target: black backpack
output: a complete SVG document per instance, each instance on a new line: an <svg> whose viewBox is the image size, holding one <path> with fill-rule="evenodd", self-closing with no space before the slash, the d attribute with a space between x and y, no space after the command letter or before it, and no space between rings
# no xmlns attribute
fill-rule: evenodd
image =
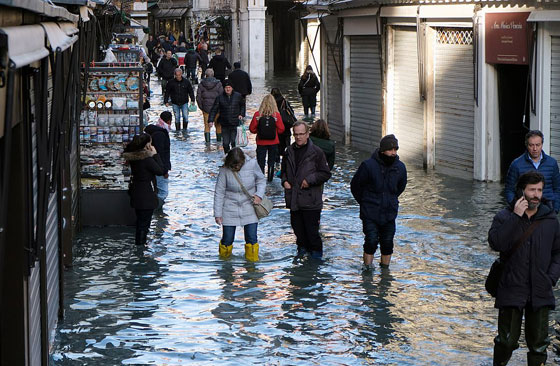
<svg viewBox="0 0 560 366"><path fill-rule="evenodd" d="M263 116L258 119L257 135L259 139L266 140L274 140L276 137L276 118L272 116Z"/></svg>

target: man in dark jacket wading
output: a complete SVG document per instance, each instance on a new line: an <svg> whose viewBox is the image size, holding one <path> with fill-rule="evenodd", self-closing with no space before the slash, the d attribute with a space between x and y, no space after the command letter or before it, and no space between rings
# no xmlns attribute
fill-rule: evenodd
<svg viewBox="0 0 560 366"><path fill-rule="evenodd" d="M398 147L398 141L393 134L385 136L381 139L379 148L375 150L371 158L361 163L351 182L351 190L354 197L360 205L360 217L363 223L363 231L365 235L363 260L366 267L371 265L379 243L381 246L381 268L388 268L394 248L393 241L396 229L395 221L398 213L398 197L404 192L407 182L407 173L405 165L400 161L397 153Z"/></svg>
<svg viewBox="0 0 560 366"><path fill-rule="evenodd" d="M291 225L296 236L298 257L308 253L314 258L322 258L323 252L323 244L319 233L320 217L323 204L322 196L324 183L330 179L331 173L323 151L312 143L309 137L309 126L303 122L296 122L293 127L293 135L296 141L286 149L286 153L282 163L281 175L282 185L285 189L285 195L286 207L290 209Z"/></svg>
<svg viewBox="0 0 560 366"><path fill-rule="evenodd" d="M196 100L199 107L203 114L204 124L205 129L204 133L206 145L210 143L210 125L208 119L213 105L217 97L223 93L223 88L221 82L215 78L213 69L209 68L205 70L205 78L201 80L197 90ZM220 122L215 122L216 134L216 142L221 142L222 138L222 132Z"/></svg>
<svg viewBox="0 0 560 366"><path fill-rule="evenodd" d="M252 93L252 85L249 74L241 69L241 65L240 62L234 62L234 70L229 74L228 79L231 83L234 90L238 92L245 98Z"/></svg>
<svg viewBox="0 0 560 366"><path fill-rule="evenodd" d="M172 52L169 50L163 58L158 62L157 66L157 70L158 74L161 78L162 93L165 93L167 84L171 80L172 80L174 76L174 72L177 67L177 62L173 56Z"/></svg>
<svg viewBox="0 0 560 366"><path fill-rule="evenodd" d="M168 82L164 96L164 104L169 107L169 100L171 102L175 119L176 130L180 130L181 128L180 122L182 114L183 124L183 129L187 131L188 125L188 115L189 111L188 108L189 96L192 104L195 102L194 90L190 82L185 78L183 78L181 69L177 68L175 71L175 78Z"/></svg>
<svg viewBox="0 0 560 366"><path fill-rule="evenodd" d="M535 170L542 174L545 179L545 187L543 192L543 196L553 203L553 208L557 214L560 210L560 174L558 164L556 160L542 151L544 139L542 132L537 130L530 130L525 137L525 143L527 151L513 161L508 170L506 178L505 191L506 199L509 204L513 201L515 194L515 185L519 176L528 171Z"/></svg>
<svg viewBox="0 0 560 366"><path fill-rule="evenodd" d="M230 82L226 80L224 83L224 92L218 96L215 100L209 115L208 122L210 127L214 122L219 113L218 121L222 128L223 147L225 155L229 152L231 148L235 147L237 134L237 128L243 121L246 111L246 105L244 100L240 93L234 91Z"/></svg>
<svg viewBox="0 0 560 366"><path fill-rule="evenodd" d="M543 195L543 189L546 185L544 176L534 170L520 176L516 184L516 196L510 207L502 210L495 216L488 234L488 240L491 248L500 252L500 259L505 262L505 267L498 285L495 307L499 309L498 322L498 334L494 340L494 365L506 365L515 349L519 347L518 341L520 336L523 313L525 313L525 336L528 349L527 360L529 366L545 365L547 358L547 348L550 342L548 335L549 310L555 308L555 301L553 290L560 276L560 226L552 205ZM531 225L533 231L524 242L517 245Z"/></svg>
<svg viewBox="0 0 560 366"><path fill-rule="evenodd" d="M171 170L170 153L170 146L169 131L172 119L172 115L169 111L165 111L160 114L159 123L146 126L145 131L147 133L152 137L152 145L156 148L163 164L164 174L156 177L158 191L157 193L159 204L158 208L162 207L168 195L169 174L167 173Z"/></svg>

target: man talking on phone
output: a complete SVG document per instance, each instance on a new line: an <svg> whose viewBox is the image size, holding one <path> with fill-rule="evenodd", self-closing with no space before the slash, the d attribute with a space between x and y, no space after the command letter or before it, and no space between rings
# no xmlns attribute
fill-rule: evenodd
<svg viewBox="0 0 560 366"><path fill-rule="evenodd" d="M560 174L557 161L552 157L546 154L543 150L544 137L541 131L537 130L530 130L525 137L525 143L527 151L513 161L510 166L507 173L505 185L505 193L507 202L511 203L514 198L515 192L515 185L520 175L531 170L535 170L544 176L545 182L545 187L543 193L544 197L553 203L555 213L560 212Z"/></svg>
<svg viewBox="0 0 560 366"><path fill-rule="evenodd" d="M560 226L551 202L542 195L546 186L544 176L533 170L521 175L515 185L516 195L509 207L502 210L494 217L488 236L490 247L500 253L500 259L505 265L497 290L495 306L498 310L498 334L494 339L494 348L493 365L506 365L512 354L519 346L518 342L521 332L522 317L525 316L525 336L528 349L527 360L529 366L545 365L547 358L547 348L550 342L548 335L549 311L555 308L555 300L553 289L560 276Z"/></svg>

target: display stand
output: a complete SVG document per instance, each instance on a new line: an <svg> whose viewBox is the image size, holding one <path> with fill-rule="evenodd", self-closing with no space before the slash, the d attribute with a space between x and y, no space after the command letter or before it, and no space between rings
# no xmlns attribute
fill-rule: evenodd
<svg viewBox="0 0 560 366"><path fill-rule="evenodd" d="M137 63L113 63L109 64L98 63L88 69L87 80L83 77L86 89L80 121L81 194L82 224L86 226L125 225L134 225L135 213L130 207L128 194L129 170L122 157L124 146L143 130L143 68Z"/></svg>

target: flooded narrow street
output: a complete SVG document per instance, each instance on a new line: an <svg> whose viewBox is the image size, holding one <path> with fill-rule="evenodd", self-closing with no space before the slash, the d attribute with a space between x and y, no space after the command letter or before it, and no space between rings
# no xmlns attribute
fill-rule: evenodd
<svg viewBox="0 0 560 366"><path fill-rule="evenodd" d="M238 230L232 258L226 261L218 259L218 243L222 232L212 216L214 183L224 155L216 144L213 131L211 146L204 145L202 114L198 111L190 116L189 133L171 132L173 169L170 173L170 195L162 213L154 217L148 246L141 248L134 247L133 228L85 228L78 236L73 267L65 273L64 295L65 317L58 325L51 360L52 365L451 365L490 365L498 312L483 285L486 274L495 257L485 242L493 214L503 206L500 184L465 181L409 168L408 188L401 197L394 256L390 271L363 271L361 262L363 237L358 205L351 196L349 183L360 162L370 154L338 145L334 175L325 187L325 203L321 223L325 252L323 262L294 258L296 248L279 178L267 185L267 193L276 206L272 214L259 223L260 262L250 263L244 259L242 230ZM247 115L251 116L272 86L280 86L301 117L303 113L297 91L297 74L264 81L254 81L254 94L249 97ZM160 86L153 80L150 119L156 119L162 110ZM525 365L525 349L515 352L510 365ZM558 364L559 360L549 347L549 364ZM551 325L556 323L558 313L551 314ZM253 137L247 151L254 151L255 146Z"/></svg>

